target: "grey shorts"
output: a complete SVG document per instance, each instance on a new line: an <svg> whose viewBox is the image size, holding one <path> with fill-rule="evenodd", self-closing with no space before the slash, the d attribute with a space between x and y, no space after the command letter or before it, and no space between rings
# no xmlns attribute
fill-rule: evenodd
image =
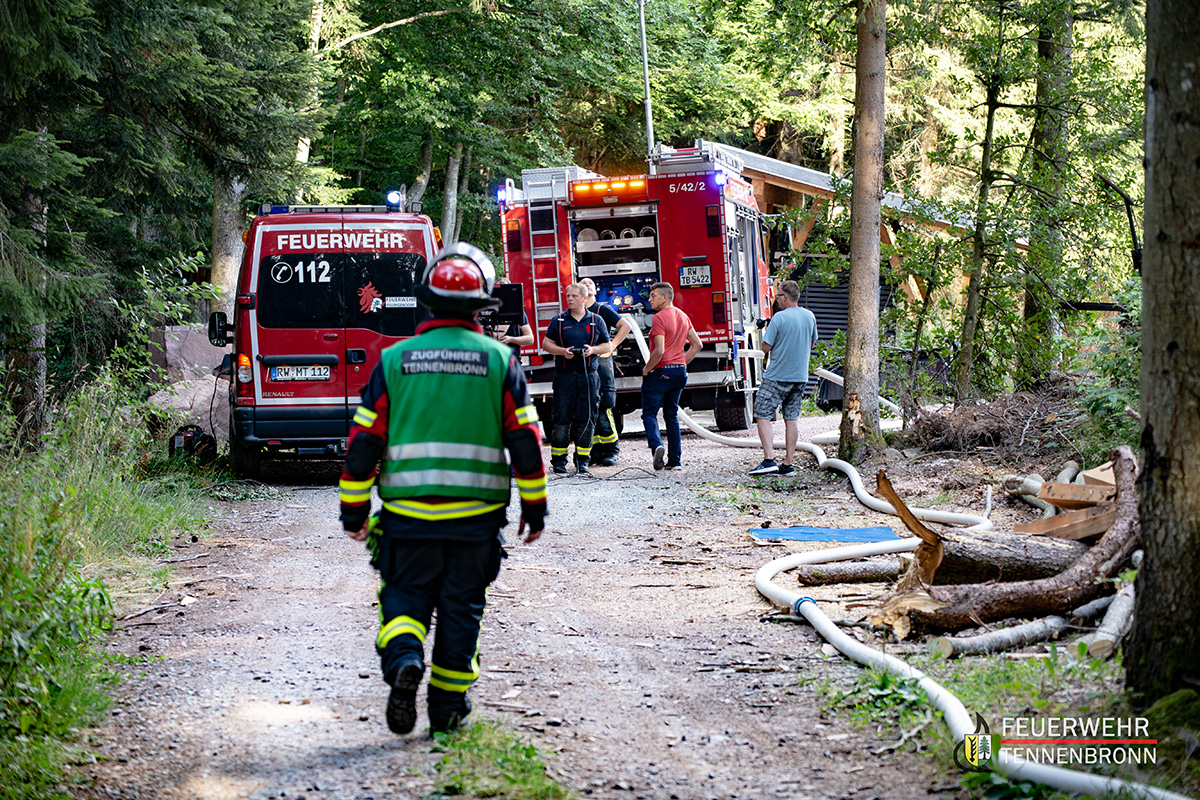
<svg viewBox="0 0 1200 800"><path fill-rule="evenodd" d="M768 379L764 379L756 392L754 403L754 418L770 420L774 418L775 410L782 406L784 420L794 420L798 418L806 387L806 382L781 382Z"/></svg>

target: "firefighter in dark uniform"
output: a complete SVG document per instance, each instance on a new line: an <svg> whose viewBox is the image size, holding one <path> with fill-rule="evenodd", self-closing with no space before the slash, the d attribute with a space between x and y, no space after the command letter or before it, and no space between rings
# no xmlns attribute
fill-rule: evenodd
<svg viewBox="0 0 1200 800"><path fill-rule="evenodd" d="M556 356L553 384L553 423L550 436L552 469L556 473L565 474L570 442L575 442L575 465L578 474L588 474L599 392L598 355L609 352L610 340L606 324L596 315L586 309L584 290L577 282L566 287L567 310L551 320L543 341L543 349Z"/></svg>
<svg viewBox="0 0 1200 800"><path fill-rule="evenodd" d="M591 460L597 466L615 466L619 457L619 438L613 413L616 406L616 393L614 359L612 355L631 330L631 324L611 306L597 301L596 285L591 278L584 278L579 282L584 290L587 309L598 315L608 327L612 336L610 354L600 356L598 360L600 382L598 407L594 415L596 420L592 444Z"/></svg>
<svg viewBox="0 0 1200 800"><path fill-rule="evenodd" d="M488 258L475 247L461 242L442 249L426 268L414 295L433 315L418 327L415 337L386 348L362 393L362 403L355 414L341 485L341 521L348 536L367 543L380 574L380 627L376 642L384 679L391 687L385 716L390 729L399 734L411 732L417 719L416 692L425 671L425 642L435 608L438 618L428 689L430 733L454 729L472 709L466 693L479 674L478 643L487 587L498 575L511 475L516 477L528 542L539 538L546 512L546 484L536 412L512 348L483 334L474 313L497 304L490 296L496 272ZM377 517L370 517L371 486L376 484L384 506Z"/></svg>

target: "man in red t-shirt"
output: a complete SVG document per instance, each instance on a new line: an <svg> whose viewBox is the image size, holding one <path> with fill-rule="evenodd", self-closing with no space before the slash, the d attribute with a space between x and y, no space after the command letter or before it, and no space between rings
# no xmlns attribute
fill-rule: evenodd
<svg viewBox="0 0 1200 800"><path fill-rule="evenodd" d="M700 351L702 344L687 315L673 306L673 288L669 283L657 282L651 288L649 300L654 313L650 334L651 353L643 370L642 399L642 416L649 446L652 451L654 469L681 469L681 435L678 418L679 399L687 380L686 366ZM658 412L662 408L667 434L667 446L663 447L658 424ZM685 352L685 343L691 345Z"/></svg>

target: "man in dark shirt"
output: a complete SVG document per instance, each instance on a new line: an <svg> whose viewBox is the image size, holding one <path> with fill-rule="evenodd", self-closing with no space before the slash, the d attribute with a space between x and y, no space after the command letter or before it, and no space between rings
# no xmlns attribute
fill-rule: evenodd
<svg viewBox="0 0 1200 800"><path fill-rule="evenodd" d="M631 330L631 324L610 305L597 302L596 284L589 278L584 278L579 283L584 288L586 308L602 318L612 334L611 352L598 358L600 383L599 394L599 405L594 414L596 421L591 453L592 463L601 466L614 466L619 458L619 440L614 415L616 404L615 366L612 355Z"/></svg>
<svg viewBox="0 0 1200 800"><path fill-rule="evenodd" d="M551 435L551 465L554 473L565 474L570 441L575 441L575 462L577 473L588 474L595 421L594 409L598 407L599 379L597 357L612 350L607 327L599 317L586 309L583 288L576 282L566 288L567 309L550 322L542 345L545 351L555 356L554 392Z"/></svg>

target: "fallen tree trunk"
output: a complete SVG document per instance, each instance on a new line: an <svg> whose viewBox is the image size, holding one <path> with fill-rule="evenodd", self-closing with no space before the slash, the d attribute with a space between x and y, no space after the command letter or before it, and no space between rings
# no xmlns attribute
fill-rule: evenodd
<svg viewBox="0 0 1200 800"><path fill-rule="evenodd" d="M973 531L950 530L938 532L943 546L943 560L934 575L933 584L937 585L994 581L1008 582L1030 580L1057 575L1086 553L1089 548L1084 544L1073 541L990 531Z"/></svg>
<svg viewBox="0 0 1200 800"><path fill-rule="evenodd" d="M952 631L1000 619L1038 617L1051 614L1062 615L1099 595L1102 590L1101 580L1114 578L1138 547L1141 532L1135 492L1137 465L1131 449L1123 445L1114 452L1117 492L1117 517L1113 525L1096 544L1064 571L1052 577L1020 582L974 585L932 586L928 580L922 589L894 596L872 617L871 622L891 625L899 638L905 638L912 628L936 631Z"/></svg>
<svg viewBox="0 0 1200 800"><path fill-rule="evenodd" d="M948 658L966 655L977 655L998 652L1023 646L1055 637L1068 626L1068 621L1060 616L1051 616L1043 619L970 637L939 637L932 642L932 650Z"/></svg>
<svg viewBox="0 0 1200 800"><path fill-rule="evenodd" d="M1008 533L950 530L937 533L943 547L942 561L933 575L933 584L982 583L988 581L1020 581L1048 577L1062 572L1087 551L1089 547L1078 542L1044 537L1015 535ZM898 557L804 566L798 570L798 581L808 586L866 582L894 581L904 570Z"/></svg>

